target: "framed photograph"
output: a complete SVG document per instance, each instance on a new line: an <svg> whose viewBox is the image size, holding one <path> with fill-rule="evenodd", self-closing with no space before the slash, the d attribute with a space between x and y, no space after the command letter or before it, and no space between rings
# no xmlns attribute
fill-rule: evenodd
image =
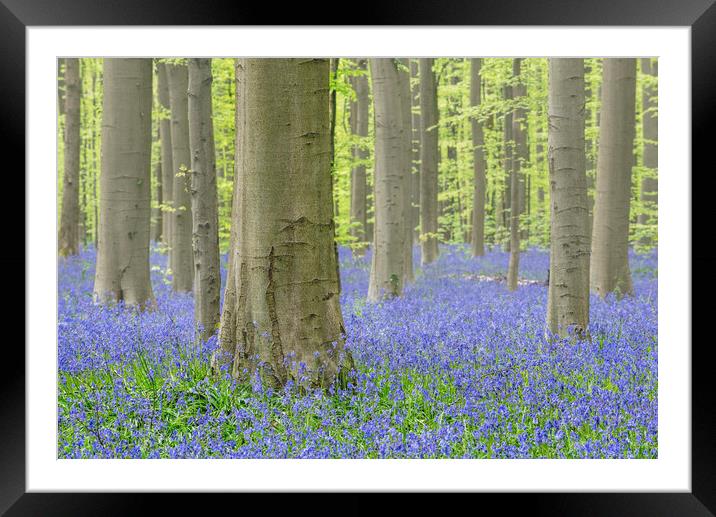
<svg viewBox="0 0 716 517"><path fill-rule="evenodd" d="M693 188L691 170L707 170L716 59L716 9L710 0L653 5L635 0L617 5L502 2L486 6L421 4L401 12L386 5L374 21L360 8L351 26L268 12L163 2L119 4L2 0L0 15L3 131L8 150L26 149L15 170L24 168L25 212L26 346L3 375L0 508L9 515L126 513L152 492L351 492L357 508L359 492L409 492L530 493L514 500L541 514L715 515L716 509L713 390L708 384L708 340L692 332L709 302L692 298L692 275L706 285L713 259L704 245L692 250L692 239L709 218L692 216L712 187Z"/></svg>

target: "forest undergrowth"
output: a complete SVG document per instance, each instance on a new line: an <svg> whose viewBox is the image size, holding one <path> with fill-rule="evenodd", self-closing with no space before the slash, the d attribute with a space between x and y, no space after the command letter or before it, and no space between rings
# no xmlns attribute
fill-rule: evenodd
<svg viewBox="0 0 716 517"><path fill-rule="evenodd" d="M438 261L416 269L416 282L406 287L403 297L374 304L365 303L371 257L353 257L349 248L340 248L341 298L348 344L357 368L346 389L334 386L305 393L291 384L276 392L257 383L241 384L227 376L213 379L209 363L217 338L200 343L195 336L192 295L173 293L165 255L152 251L152 281L158 307L142 313L127 308L95 305L92 300L95 252L91 247L77 256L60 259L58 275L58 458L657 458L657 251L629 255L636 296L591 298L590 341L548 341L544 331L549 253L531 248L520 259L520 288L510 294L503 280L510 254L495 249L482 258L472 258L466 246L442 246ZM222 285L227 272L222 258Z"/></svg>

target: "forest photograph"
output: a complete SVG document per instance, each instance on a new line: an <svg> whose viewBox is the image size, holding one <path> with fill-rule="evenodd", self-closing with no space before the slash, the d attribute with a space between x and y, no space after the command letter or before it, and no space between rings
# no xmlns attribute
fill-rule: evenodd
<svg viewBox="0 0 716 517"><path fill-rule="evenodd" d="M57 458L64 459L278 458L283 459L443 458L468 459L658 459L658 59L654 57L308 57L302 58L64 57L57 60Z"/></svg>

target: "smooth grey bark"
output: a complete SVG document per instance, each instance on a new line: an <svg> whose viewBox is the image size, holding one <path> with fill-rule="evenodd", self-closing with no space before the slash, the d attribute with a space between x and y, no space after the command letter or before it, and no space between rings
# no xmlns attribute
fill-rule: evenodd
<svg viewBox="0 0 716 517"><path fill-rule="evenodd" d="M412 177L411 181L412 185L412 216L411 225L414 230L413 235L413 241L419 240L420 230L420 124L419 67L417 59L410 59L411 89L411 116L412 138L412 164L411 173Z"/></svg>
<svg viewBox="0 0 716 517"><path fill-rule="evenodd" d="M548 159L550 179L550 205L551 223L550 246L550 268L546 322L549 333L563 338L572 336L582 338L587 336L589 320L589 284L590 250L585 147L585 114L584 59L549 58L548 140Z"/></svg>
<svg viewBox="0 0 716 517"><path fill-rule="evenodd" d="M174 172L172 157L171 120L169 86L166 65L158 61L157 66L157 85L158 97L162 113L160 119L159 129L161 154L162 203L167 209L163 214L162 240L165 245L171 246L173 213L170 211L173 207L173 194Z"/></svg>
<svg viewBox="0 0 716 517"><path fill-rule="evenodd" d="M351 170L351 194L350 217L351 226L350 233L355 239L356 245L353 252L359 255L363 255L371 237L366 233L367 227L367 188L366 161L369 155L365 140L368 135L369 119L369 82L367 74L367 59L354 59L355 68L363 73L351 77L351 84L357 97L350 104L350 127L352 135L360 139L360 143L353 146L352 153L354 164Z"/></svg>
<svg viewBox="0 0 716 517"><path fill-rule="evenodd" d="M161 207L163 197L162 192L162 173L161 154L154 166L154 176L156 183L156 188L154 192L156 204L156 208L152 207L152 218L151 239L157 243L161 241L163 228L163 214ZM156 128L157 132L155 141L159 141L159 124L156 124Z"/></svg>
<svg viewBox="0 0 716 517"><path fill-rule="evenodd" d="M658 166L658 123L657 88L648 83L643 87L642 105L643 115L642 126L643 148L643 166L648 170L642 179L640 187L640 200L647 211L656 211L658 199L658 180L657 176ZM653 80L658 76L658 62L652 62L652 58L641 58L641 72ZM651 223L651 217L649 213L640 213L637 220L639 225L646 225ZM640 244L648 246L652 244L651 238L645 235L640 240Z"/></svg>
<svg viewBox="0 0 716 517"><path fill-rule="evenodd" d="M60 115L64 115L65 111L64 86L65 58L58 58L57 63L57 72L58 76L57 87L57 97L58 111Z"/></svg>
<svg viewBox="0 0 716 517"><path fill-rule="evenodd" d="M189 171L191 166L189 145L188 110L188 69L186 64L166 64L169 87L171 112L172 168L174 175L172 193L173 199L171 253L172 285L175 292L191 292L193 288L193 265L192 236L193 226L192 221Z"/></svg>
<svg viewBox="0 0 716 517"><path fill-rule="evenodd" d="M258 371L263 381L274 386L282 386L291 380L302 386L326 386L353 365L350 354L344 350L344 328L339 299L340 290L334 244L334 224L331 186L329 116L328 109L329 63L327 59L273 59L242 59L238 67L237 88L242 90L238 98L237 157L236 170L239 200L233 222L236 227L232 274L227 281L219 338L221 350L214 358L214 367L229 361L233 376L246 380Z"/></svg>
<svg viewBox="0 0 716 517"><path fill-rule="evenodd" d="M123 301L128 305L143 308L154 304L150 277L149 252L151 197L151 118L152 96L152 59L105 58L103 65L104 94L103 99L101 149L100 210L97 262L94 289L94 300L100 303Z"/></svg>
<svg viewBox="0 0 716 517"><path fill-rule="evenodd" d="M476 117L472 117L471 122L473 153L474 181L471 239L472 257L484 256L484 236L485 214L486 184L486 163L484 149L484 136L482 122ZM470 102L472 107L477 108L481 105L481 58L473 58L471 62L470 89Z"/></svg>
<svg viewBox="0 0 716 517"><path fill-rule="evenodd" d="M218 228L218 198L216 178L216 163L213 127L211 59L201 58L188 59L188 110L191 163L191 193L193 236L194 280L194 318L201 330L202 339L206 339L216 332L219 322L220 287L221 285Z"/></svg>
<svg viewBox="0 0 716 517"><path fill-rule="evenodd" d="M65 92L64 159L63 192L58 243L59 256L75 255L79 253L79 236L80 214L79 198L80 176L80 96L81 92L80 73L80 64L78 58L65 58L64 82Z"/></svg>
<svg viewBox="0 0 716 517"><path fill-rule="evenodd" d="M374 245L369 283L368 300L375 301L388 297L393 297L402 295L405 278L405 249L406 225L404 205L406 184L405 171L403 104L401 97L401 81L397 60L390 58L382 58L369 60L374 104L375 130L375 182L374 186L375 214Z"/></svg>
<svg viewBox="0 0 716 517"><path fill-rule="evenodd" d="M514 109L512 120L512 136L514 140L513 154L511 159L510 190L510 254L508 266L507 281L508 290L512 291L517 290L520 252L520 218L522 194L522 168L526 161L527 155L526 128L526 111L524 107L519 106ZM513 98L519 101L526 95L526 87L521 77L521 58L515 58L513 62L513 76L519 81L513 88Z"/></svg>
<svg viewBox="0 0 716 517"><path fill-rule="evenodd" d="M635 94L636 60L632 58L605 58L603 64L603 77L600 122L600 129L592 241L592 251L590 281L591 287L599 296L604 297L609 293L616 291L618 295L633 294L633 287L628 261L628 242L632 168L634 159L633 146L635 131Z"/></svg>
<svg viewBox="0 0 716 517"><path fill-rule="evenodd" d="M403 215L405 232L404 245L404 285L414 281L413 256L413 236L414 232L412 198L413 193L412 154L412 98L410 84L410 77L409 60L405 58L397 59L401 107L401 168L403 172Z"/></svg>
<svg viewBox="0 0 716 517"><path fill-rule="evenodd" d="M508 231L511 226L511 190L511 180L514 167L513 148L513 112L509 110L504 114L503 121L503 155L504 177L504 187L501 198L501 225L503 228L503 235L508 237L504 239L503 248L506 251L510 251L510 237ZM510 86L503 86L503 99L508 100L513 99L513 88Z"/></svg>
<svg viewBox="0 0 716 517"><path fill-rule="evenodd" d="M437 85L433 66L434 58L419 58L421 131L420 162L420 223L421 259L423 265L432 263L437 259L439 251L438 246L438 160L439 156L438 141L438 127Z"/></svg>

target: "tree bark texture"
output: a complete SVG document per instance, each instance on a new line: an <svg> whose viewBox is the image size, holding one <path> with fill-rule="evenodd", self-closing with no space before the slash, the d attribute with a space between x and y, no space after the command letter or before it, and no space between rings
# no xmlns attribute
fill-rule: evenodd
<svg viewBox="0 0 716 517"><path fill-rule="evenodd" d="M97 263L93 298L100 303L123 301L128 305L143 308L154 303L150 277L149 256L151 197L151 118L152 96L152 59L105 58L103 65L104 95L103 100L101 147L100 210Z"/></svg>
<svg viewBox="0 0 716 517"><path fill-rule="evenodd" d="M484 256L484 236L485 214L486 184L486 163L484 151L484 136L482 123L477 117L473 117L471 121L473 153L474 181L471 239L472 257ZM481 63L481 58L473 58L471 62L470 91L470 101L472 107L479 107L481 103L481 79L480 75Z"/></svg>
<svg viewBox="0 0 716 517"><path fill-rule="evenodd" d="M412 167L411 171L412 177L412 218L411 223L413 230L413 241L418 240L420 233L420 129L419 90L420 86L419 81L419 67L417 59L410 59L411 87L411 117L412 139Z"/></svg>
<svg viewBox="0 0 716 517"><path fill-rule="evenodd" d="M658 137L657 88L648 83L643 89L642 107L643 113L642 127L643 145L643 167L649 170L642 179L640 189L640 199L645 209L649 211L656 211L658 199L658 181L657 177L658 165ZM658 75L658 62L652 62L651 58L641 58L641 65L642 73L655 79ZM643 225L650 224L651 216L645 212L638 215L638 224ZM650 237L644 236L639 242L644 245L652 245Z"/></svg>
<svg viewBox="0 0 716 517"><path fill-rule="evenodd" d="M439 157L438 140L438 127L437 85L433 68L434 58L419 58L421 130L420 163L420 193L421 259L423 265L433 263L438 257L438 162Z"/></svg>
<svg viewBox="0 0 716 517"><path fill-rule="evenodd" d="M171 253L171 267L173 275L173 289L178 292L191 292L193 288L193 271L192 234L193 230L190 193L191 181L189 172L191 165L189 142L188 105L188 67L184 64L166 64L170 95L172 155L173 185L172 191L173 199Z"/></svg>
<svg viewBox="0 0 716 517"><path fill-rule="evenodd" d="M413 258L413 236L414 230L412 200L413 191L412 156L412 98L410 84L410 76L409 61L406 57L398 60L399 93L401 104L401 135L402 139L401 154L402 159L401 166L404 181L403 192L403 215L405 228L404 249L404 285L414 281Z"/></svg>
<svg viewBox="0 0 716 517"><path fill-rule="evenodd" d="M603 65L603 72L598 159L592 240L591 277L591 288L602 297L615 290L618 295L633 294L633 288L628 261L628 243L631 190L631 178L633 162L633 145L635 133L635 90L636 60L632 58L605 58Z"/></svg>
<svg viewBox="0 0 716 517"><path fill-rule="evenodd" d="M188 110L191 163L191 193L193 236L194 278L194 299L195 321L200 328L203 340L209 337L218 329L219 319L220 289L221 285L218 230L218 198L216 178L216 167L211 90L212 86L211 59L201 58L193 58L188 61L189 76L188 89Z"/></svg>
<svg viewBox="0 0 716 517"><path fill-rule="evenodd" d="M75 255L79 253L79 235L80 213L79 198L80 170L80 97L81 91L79 58L64 58L65 66L64 81L65 91L64 162L63 189L58 248L60 256Z"/></svg>
<svg viewBox="0 0 716 517"><path fill-rule="evenodd" d="M548 139L548 157L550 180L550 212L551 216L550 265L547 314L546 321L549 332L562 338L572 336L586 338L589 321L589 280L590 252L585 143L585 120L584 59L549 58Z"/></svg>
<svg viewBox="0 0 716 517"><path fill-rule="evenodd" d="M174 172L172 157L171 118L169 88L166 65L161 62L157 64L157 83L158 96L162 114L159 125L161 157L162 181L162 204L170 210L163 213L163 220L162 237L164 245L171 246L173 212L170 211L173 206L173 194Z"/></svg>
<svg viewBox="0 0 716 517"><path fill-rule="evenodd" d="M405 208L406 187L405 172L404 104L401 95L401 80L397 60L390 58L370 59L371 78L374 103L375 131L375 239L369 283L368 299L373 302L383 298L401 296L405 279L405 243L406 231Z"/></svg>
<svg viewBox="0 0 716 517"><path fill-rule="evenodd" d="M369 82L367 74L367 59L355 59L356 69L363 73L351 77L351 83L356 95L356 99L350 103L350 127L352 135L360 139L360 143L353 146L352 153L354 164L351 171L351 196L350 219L352 225L350 231L357 244L353 251L358 255L363 255L371 237L366 233L367 225L367 186L366 163L369 153L365 147L369 124Z"/></svg>
<svg viewBox="0 0 716 517"><path fill-rule="evenodd" d="M510 180L510 255L508 267L507 282L508 288L511 292L517 289L518 281L520 250L520 218L522 199L522 168L526 161L527 155L526 126L526 108L517 106L512 117L512 134L514 142ZM521 78L521 59L517 58L513 60L513 75L519 82L514 86L513 97L519 101L526 96L526 87Z"/></svg>
<svg viewBox="0 0 716 517"><path fill-rule="evenodd" d="M325 386L353 364L351 357L343 348L345 330L339 302L339 283L334 242L334 224L331 185L329 115L329 61L325 59L273 59L241 59L238 67L237 87L243 90L238 97L237 158L236 170L239 200L234 214L235 238L232 271L227 283L219 337L221 350L214 358L215 366L228 360L233 375L241 379L253 376L258 371L262 380L273 386L283 386L290 380L304 386Z"/></svg>
<svg viewBox="0 0 716 517"><path fill-rule="evenodd" d="M511 225L511 179L514 166L513 151L513 113L511 109L504 114L503 123L503 153L504 175L504 188L502 192L501 213L501 226L505 229L502 236L507 235L507 237L504 241L504 251L510 251L510 238L507 232ZM503 89L503 99L508 100L513 99L513 90L512 86L505 86Z"/></svg>

